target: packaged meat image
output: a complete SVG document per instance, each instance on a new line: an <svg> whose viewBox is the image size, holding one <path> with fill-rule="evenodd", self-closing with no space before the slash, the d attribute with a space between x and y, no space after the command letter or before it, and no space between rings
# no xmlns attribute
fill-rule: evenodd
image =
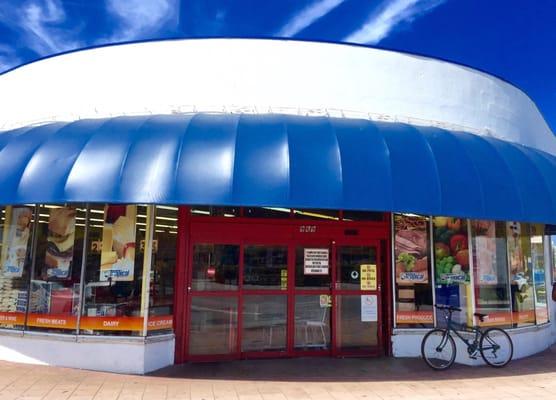
<svg viewBox="0 0 556 400"><path fill-rule="evenodd" d="M398 214L394 216L395 236L395 251L396 273L396 281L398 284L411 283L428 283L429 259L428 255L429 249L428 241L427 222L426 218L415 216L411 216Z"/></svg>

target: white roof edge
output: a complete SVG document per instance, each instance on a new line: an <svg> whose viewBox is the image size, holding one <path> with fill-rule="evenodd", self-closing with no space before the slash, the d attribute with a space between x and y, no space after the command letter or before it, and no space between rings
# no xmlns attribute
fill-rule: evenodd
<svg viewBox="0 0 556 400"><path fill-rule="evenodd" d="M123 115L158 114L199 111L222 112L291 113L305 115L326 115L353 118L358 116L378 120L433 126L491 136L533 147L556 154L556 139L534 102L520 89L499 78L469 67L422 56L359 46L330 43L269 39L184 39L114 45L67 53L28 64L0 76L0 130L9 130L32 124Z"/></svg>

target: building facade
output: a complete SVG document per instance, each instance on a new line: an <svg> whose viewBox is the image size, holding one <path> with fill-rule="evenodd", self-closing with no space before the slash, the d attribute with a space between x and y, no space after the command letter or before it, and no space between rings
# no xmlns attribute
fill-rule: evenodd
<svg viewBox="0 0 556 400"><path fill-rule="evenodd" d="M146 42L93 48L43 59L0 75L0 200L1 208L0 357L7 360L142 374L175 363L237 359L312 356L419 357L421 337L444 321L433 304L448 304L463 308L455 317L464 325L480 324L474 312L489 314L483 325L505 327L514 340L516 358L542 351L556 341L555 304L552 298L556 241L556 140L533 102L522 91L496 77L463 66L419 56L351 45L263 39L199 39ZM457 362L478 364L461 349Z"/></svg>

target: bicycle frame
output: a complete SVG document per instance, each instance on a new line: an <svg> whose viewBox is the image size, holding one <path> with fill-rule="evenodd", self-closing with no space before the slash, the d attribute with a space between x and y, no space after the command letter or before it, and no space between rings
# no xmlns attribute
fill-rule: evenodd
<svg viewBox="0 0 556 400"><path fill-rule="evenodd" d="M480 339L482 335L480 328L474 326L472 327L452 321L452 312L448 312L446 332L446 335L450 335L450 332L452 332L463 342L467 345L467 349L470 356L478 350L479 344ZM474 334L473 340L469 340L464 337L456 328L458 325L464 328L460 331L466 331Z"/></svg>

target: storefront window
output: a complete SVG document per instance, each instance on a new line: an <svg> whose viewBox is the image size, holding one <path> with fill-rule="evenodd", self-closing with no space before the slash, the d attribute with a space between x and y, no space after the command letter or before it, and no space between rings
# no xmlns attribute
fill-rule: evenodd
<svg viewBox="0 0 556 400"><path fill-rule="evenodd" d="M344 210L342 219L345 221L383 221L385 214L381 212L365 211Z"/></svg>
<svg viewBox="0 0 556 400"><path fill-rule="evenodd" d="M544 249L544 225L540 224L531 224L531 259L533 272L533 276L535 296L535 306L536 324L542 324L548 322L548 315L547 292L546 279Z"/></svg>
<svg viewBox="0 0 556 400"><path fill-rule="evenodd" d="M247 289L270 289L287 290L287 262L288 254L286 246L245 245L244 250L244 263L243 286Z"/></svg>
<svg viewBox="0 0 556 400"><path fill-rule="evenodd" d="M109 204L111 205L91 205L89 216L89 230L84 289L84 306L82 312L80 332L86 334L133 335L143 335L144 319L147 306L142 300L143 289L142 285L146 278L143 264L145 231L148 229L147 224L146 206Z"/></svg>
<svg viewBox="0 0 556 400"><path fill-rule="evenodd" d="M419 216L394 214L394 244L395 278L396 316L396 327L433 327L433 305L431 275L430 244L430 237L429 218Z"/></svg>
<svg viewBox="0 0 556 400"><path fill-rule="evenodd" d="M512 313L507 260L506 231L506 224L501 222L478 220L471 221L475 300L476 312L489 315L482 323L476 318L475 323L485 326L503 326L510 327L512 322Z"/></svg>
<svg viewBox="0 0 556 400"><path fill-rule="evenodd" d="M555 285L556 283L556 235L551 235L550 238L551 255L552 263L552 281Z"/></svg>
<svg viewBox="0 0 556 400"><path fill-rule="evenodd" d="M514 326L525 326L535 324L535 299L534 294L531 249L530 230L531 225L527 223L511 222L506 222L506 234L508 246L508 256L510 271L510 281L513 315L513 322Z"/></svg>
<svg viewBox="0 0 556 400"><path fill-rule="evenodd" d="M339 220L339 210L317 209L293 209L294 218L297 219L322 220Z"/></svg>
<svg viewBox="0 0 556 400"><path fill-rule="evenodd" d="M238 207L229 207L207 206L192 206L190 210L192 216L207 216L230 217L236 217L240 216L241 209Z"/></svg>
<svg viewBox="0 0 556 400"><path fill-rule="evenodd" d="M239 268L239 245L203 244L194 245L193 256L193 267L192 290L197 291L226 290L237 290L238 286Z"/></svg>
<svg viewBox="0 0 556 400"><path fill-rule="evenodd" d="M27 317L27 326L33 330L45 330L53 332L72 332L76 330L79 311L79 298L86 210L84 205L41 205L39 209L39 222L36 232L36 253L30 290L29 313Z"/></svg>
<svg viewBox="0 0 556 400"><path fill-rule="evenodd" d="M467 219L444 217L433 217L433 228L435 259L435 295L437 304L449 305L461 308L462 312L455 312L453 316L454 321L464 324L473 325L473 311L471 306L472 292L470 281ZM436 318L439 324L443 323L443 318Z"/></svg>
<svg viewBox="0 0 556 400"><path fill-rule="evenodd" d="M8 206L1 209L2 214L0 226L1 259L0 293L0 328L22 329L25 322L25 314L27 306L29 277L31 262L31 255L33 224L33 215L34 207L26 206Z"/></svg>
<svg viewBox="0 0 556 400"><path fill-rule="evenodd" d="M148 335L172 332L173 318L174 277L176 262L176 246L178 225L178 208L167 206L155 206L155 219L154 234L152 248L149 306Z"/></svg>
<svg viewBox="0 0 556 400"><path fill-rule="evenodd" d="M266 218L281 219L285 219L289 218L291 213L291 209L287 208L271 207L251 207L249 208L244 208L243 212L245 217L256 218Z"/></svg>

